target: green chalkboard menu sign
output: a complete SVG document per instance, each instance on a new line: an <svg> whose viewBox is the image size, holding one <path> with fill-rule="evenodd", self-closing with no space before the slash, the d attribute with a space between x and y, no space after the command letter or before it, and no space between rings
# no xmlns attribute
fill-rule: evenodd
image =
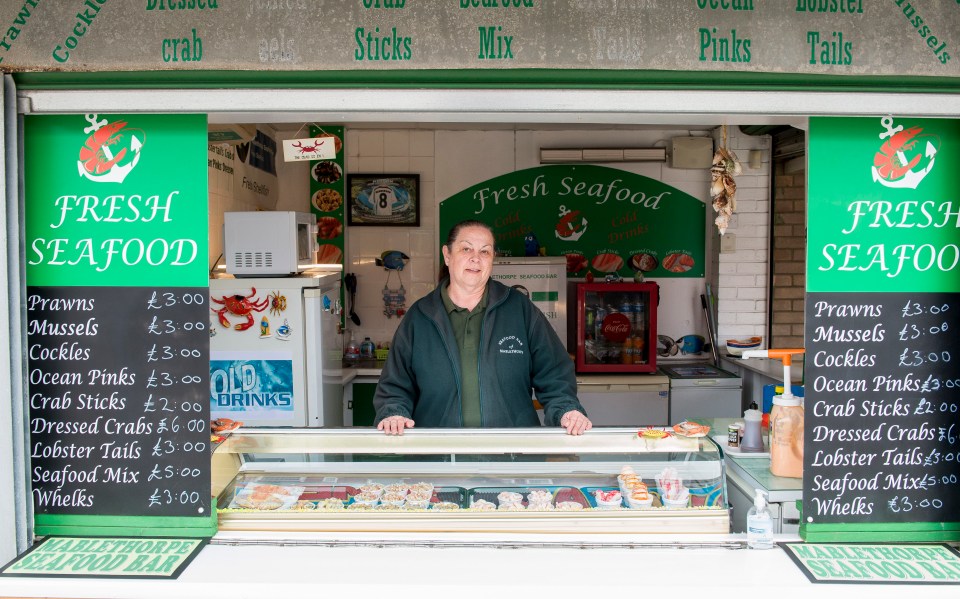
<svg viewBox="0 0 960 599"><path fill-rule="evenodd" d="M815 118L810 120L807 294L806 302L805 419L803 525L807 540L960 540L960 286L960 120L877 118Z"/></svg>
<svg viewBox="0 0 960 599"><path fill-rule="evenodd" d="M29 388L30 479L38 534L123 534L153 530L159 533L202 536L211 533L209 402L209 324L207 258L206 118L201 115L102 115L26 116L25 134L27 367Z"/></svg>
<svg viewBox="0 0 960 599"><path fill-rule="evenodd" d="M457 222L474 218L493 227L498 255L507 256L538 255L567 256L567 277L585 277L589 272L601 278L611 273L630 279L637 273L656 278L703 277L706 209L704 203L680 190L655 179L613 168L587 164L542 166L513 172L476 184L449 197L440 204L440 222L441 238Z"/></svg>

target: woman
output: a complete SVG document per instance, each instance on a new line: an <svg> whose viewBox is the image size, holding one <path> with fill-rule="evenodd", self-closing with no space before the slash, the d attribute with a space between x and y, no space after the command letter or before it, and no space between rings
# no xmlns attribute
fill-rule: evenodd
<svg viewBox="0 0 960 599"><path fill-rule="evenodd" d="M569 434L579 435L593 427L576 396L576 384L573 362L543 314L522 293L490 279L494 255L494 237L490 226L478 221L463 221L452 228L441 251L450 275L432 293L417 301L406 313L397 331L381 375L374 400L377 428L388 434L399 434L417 424L428 427L523 427L540 425L531 397L531 389L543 406L546 424L563 426Z"/></svg>

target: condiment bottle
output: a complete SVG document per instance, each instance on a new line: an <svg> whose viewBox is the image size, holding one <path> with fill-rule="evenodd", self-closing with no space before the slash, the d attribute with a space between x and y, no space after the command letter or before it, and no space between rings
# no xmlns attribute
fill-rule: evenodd
<svg viewBox="0 0 960 599"><path fill-rule="evenodd" d="M749 409L744 412L744 424L743 437L740 443L740 450L743 452L763 452L763 443L761 433L761 414L759 410Z"/></svg>

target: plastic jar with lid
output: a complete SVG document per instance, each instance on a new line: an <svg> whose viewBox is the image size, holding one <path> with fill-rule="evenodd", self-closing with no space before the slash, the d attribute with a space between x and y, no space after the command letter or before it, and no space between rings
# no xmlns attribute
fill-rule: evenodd
<svg viewBox="0 0 960 599"><path fill-rule="evenodd" d="M800 398L794 397L774 396L770 417L770 448L771 460L770 469L772 474L783 477L802 478L803 464L803 454L804 416Z"/></svg>

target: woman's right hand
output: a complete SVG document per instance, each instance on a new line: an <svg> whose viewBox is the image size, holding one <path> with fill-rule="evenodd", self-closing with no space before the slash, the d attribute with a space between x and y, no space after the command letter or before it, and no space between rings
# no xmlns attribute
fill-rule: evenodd
<svg viewBox="0 0 960 599"><path fill-rule="evenodd" d="M396 415L385 418L378 423L377 428L383 431L388 435L402 435L405 428L413 428L415 424L413 420L399 415Z"/></svg>

